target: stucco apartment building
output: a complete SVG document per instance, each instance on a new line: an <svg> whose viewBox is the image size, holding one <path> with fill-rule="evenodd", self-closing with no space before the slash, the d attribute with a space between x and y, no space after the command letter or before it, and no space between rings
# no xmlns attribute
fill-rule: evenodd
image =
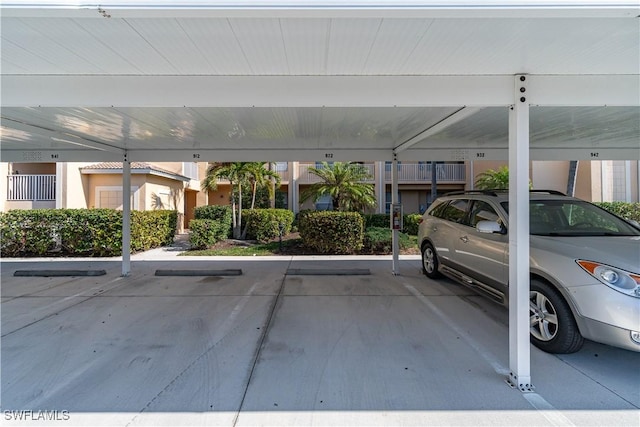
<svg viewBox="0 0 640 427"><path fill-rule="evenodd" d="M13 209L58 208L120 208L122 204L122 167L120 163L108 162L104 163L0 163L1 195L2 211ZM216 191L201 192L201 181L206 173L207 163L181 162L157 163L133 162L131 166L132 208L139 210L176 209L180 214L179 229L187 228L196 206L229 204L231 189L229 183L221 180ZM640 161L547 161L531 163L530 175L534 188L550 189L571 193L572 188L575 196L590 201L640 201ZM405 213L422 213L432 201L433 166L435 166L435 185L438 195L451 191L472 189L476 175L488 169L496 169L506 162L475 161L439 163L423 162L397 163L400 199ZM279 190L285 207L297 212L301 209L327 209L330 200L319 200L315 205L310 200L300 205L300 192L318 179L308 170L318 164L301 162L279 162L273 165L282 180ZM391 196L391 162L362 162L372 177L369 182L374 185L379 204L374 211L380 213L388 212Z"/></svg>

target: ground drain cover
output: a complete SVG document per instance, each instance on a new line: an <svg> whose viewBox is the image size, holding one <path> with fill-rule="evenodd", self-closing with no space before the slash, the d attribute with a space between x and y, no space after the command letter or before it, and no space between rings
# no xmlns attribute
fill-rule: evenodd
<svg viewBox="0 0 640 427"><path fill-rule="evenodd" d="M14 276L21 277L59 277L82 276L101 276L106 274L106 270L18 270L14 272Z"/></svg>
<svg viewBox="0 0 640 427"><path fill-rule="evenodd" d="M242 269L224 269L222 270L156 270L155 276L238 276L242 275Z"/></svg>
<svg viewBox="0 0 640 427"><path fill-rule="evenodd" d="M370 275L371 273L369 269L288 269L286 275L301 275L332 276L361 275Z"/></svg>

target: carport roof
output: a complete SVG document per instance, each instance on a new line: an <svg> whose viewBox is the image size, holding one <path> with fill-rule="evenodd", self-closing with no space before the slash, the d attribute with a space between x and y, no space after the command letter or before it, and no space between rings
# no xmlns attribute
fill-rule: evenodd
<svg viewBox="0 0 640 427"><path fill-rule="evenodd" d="M640 5L634 0L607 2L566 0L552 3L537 0L489 1L305 1L202 1L172 2L159 0L128 3L105 1L99 6L57 1L4 2L1 6L2 64L2 161L122 161L124 152L134 161L279 160L390 160L394 150L400 160L442 160L507 159L508 150L508 108L523 94L531 107L531 159L640 159ZM527 74L527 94L517 93L515 75Z"/></svg>

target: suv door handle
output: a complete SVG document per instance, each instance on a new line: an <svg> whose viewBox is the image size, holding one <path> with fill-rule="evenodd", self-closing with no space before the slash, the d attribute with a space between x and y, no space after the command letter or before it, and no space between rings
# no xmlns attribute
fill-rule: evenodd
<svg viewBox="0 0 640 427"><path fill-rule="evenodd" d="M462 236L464 237L460 237L460 240L464 242L465 243L467 243L469 240L467 236Z"/></svg>

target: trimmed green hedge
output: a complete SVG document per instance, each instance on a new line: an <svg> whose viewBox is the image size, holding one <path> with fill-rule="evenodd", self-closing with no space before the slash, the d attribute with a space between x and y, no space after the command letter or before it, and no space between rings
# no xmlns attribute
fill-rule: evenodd
<svg viewBox="0 0 640 427"><path fill-rule="evenodd" d="M230 206L216 205L199 206L194 209L194 219L189 222L190 237L190 243L193 249L203 249L211 247L216 243L231 236L232 228L232 211Z"/></svg>
<svg viewBox="0 0 640 427"><path fill-rule="evenodd" d="M111 209L36 209L32 210L12 210L6 213L0 213L0 254L5 257L59 255L72 256L117 256L122 254L122 212ZM177 211L132 211L131 222L131 251L142 251L172 243L177 225Z"/></svg>
<svg viewBox="0 0 640 427"><path fill-rule="evenodd" d="M230 206L222 205L208 205L194 208L194 218L201 220L211 220L220 222L229 226L228 227L227 233L223 238L230 237L232 232L232 211Z"/></svg>
<svg viewBox="0 0 640 427"><path fill-rule="evenodd" d="M381 228L390 228L390 218L389 214L367 214L363 215L365 227L367 229L372 227ZM419 222L422 217L420 214L405 214L403 217L403 233L411 235L417 235Z"/></svg>
<svg viewBox="0 0 640 427"><path fill-rule="evenodd" d="M358 252L363 246L363 238L364 222L362 217L359 213L355 212L321 211L307 211L298 216L300 234L304 245L309 248L323 254L353 254Z"/></svg>
<svg viewBox="0 0 640 427"><path fill-rule="evenodd" d="M594 204L603 208L623 218L633 220L640 222L640 203L614 202L598 202Z"/></svg>
<svg viewBox="0 0 640 427"><path fill-rule="evenodd" d="M288 234L291 230L292 225L294 218L293 212L285 209L249 209L242 212L243 222L247 227L247 238L265 242L279 237L280 233L280 224L283 224L283 235Z"/></svg>
<svg viewBox="0 0 640 427"><path fill-rule="evenodd" d="M373 254L378 254L383 253L388 254L392 253L393 246L392 243L392 230L388 228L378 227L371 227L365 230L364 235L363 247L360 253ZM412 243L408 235L404 233L399 233L399 245L400 249L406 249L412 246Z"/></svg>
<svg viewBox="0 0 640 427"><path fill-rule="evenodd" d="M191 247L195 249L205 249L210 247L219 241L226 239L228 236L228 225L220 221L204 219L192 219L189 224L190 232L189 236Z"/></svg>

